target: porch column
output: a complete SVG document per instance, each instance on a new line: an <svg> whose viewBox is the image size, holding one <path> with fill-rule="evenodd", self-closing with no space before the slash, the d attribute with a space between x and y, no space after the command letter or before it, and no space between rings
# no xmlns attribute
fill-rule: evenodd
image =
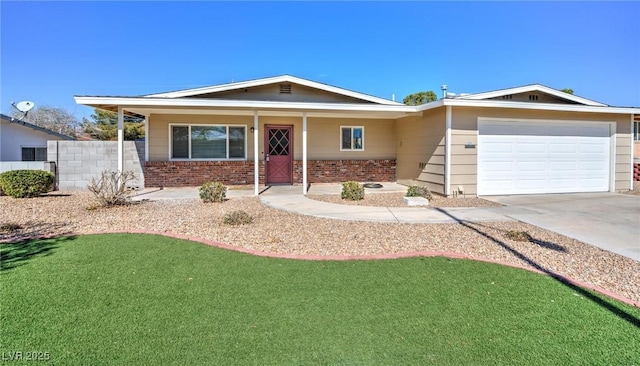
<svg viewBox="0 0 640 366"><path fill-rule="evenodd" d="M149 162L149 125L150 115L146 115L145 118L144 122L145 126L145 142L144 140L145 147L144 145L145 151L145 157L144 155L145 162Z"/></svg>
<svg viewBox="0 0 640 366"><path fill-rule="evenodd" d="M302 140L303 150L302 173L303 195L307 195L307 187L308 183L307 174L307 113L303 111L303 119Z"/></svg>
<svg viewBox="0 0 640 366"><path fill-rule="evenodd" d="M124 146L123 142L124 138L123 127L123 107L118 105L117 122L117 166L118 172L122 173L124 166Z"/></svg>
<svg viewBox="0 0 640 366"><path fill-rule="evenodd" d="M254 123L253 127L254 131L253 135L254 139L253 143L254 145L254 193L257 197L259 194L259 154L258 150L259 150L258 136L259 132L258 125L259 120L258 117L258 111L254 111Z"/></svg>

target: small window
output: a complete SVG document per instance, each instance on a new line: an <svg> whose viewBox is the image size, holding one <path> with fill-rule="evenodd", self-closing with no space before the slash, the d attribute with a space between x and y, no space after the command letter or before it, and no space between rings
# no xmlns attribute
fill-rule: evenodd
<svg viewBox="0 0 640 366"><path fill-rule="evenodd" d="M507 100L512 100L512 95L504 95L503 94L502 99Z"/></svg>
<svg viewBox="0 0 640 366"><path fill-rule="evenodd" d="M364 150L364 127L360 126L341 126L341 150L357 150L359 151Z"/></svg>
<svg viewBox="0 0 640 366"><path fill-rule="evenodd" d="M47 161L47 147L22 147L22 161Z"/></svg>
<svg viewBox="0 0 640 366"><path fill-rule="evenodd" d="M537 101L538 99L538 95L529 95L529 100L532 101Z"/></svg>
<svg viewBox="0 0 640 366"><path fill-rule="evenodd" d="M246 159L246 126L208 125L172 125L170 129L171 133L170 139L171 143L171 159L190 159L213 160L236 159Z"/></svg>
<svg viewBox="0 0 640 366"><path fill-rule="evenodd" d="M634 121L634 125L633 138L634 141L640 141L640 121Z"/></svg>

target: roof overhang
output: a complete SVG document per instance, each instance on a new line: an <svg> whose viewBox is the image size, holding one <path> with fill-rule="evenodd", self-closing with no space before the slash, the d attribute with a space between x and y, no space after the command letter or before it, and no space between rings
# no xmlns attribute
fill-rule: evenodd
<svg viewBox="0 0 640 366"><path fill-rule="evenodd" d="M289 102L259 101L183 98L114 97L75 96L75 100L78 104L110 111L117 112L120 105L127 114L144 117L153 114L188 114L221 115L253 115L256 111L263 116L300 116L306 112L308 117L345 118L396 119L420 114L424 111L445 106L462 107L496 108L595 113L626 114L640 114L640 108L625 107L593 106L570 104L540 103L489 100L455 99L443 99L418 106L363 104Z"/></svg>
<svg viewBox="0 0 640 366"><path fill-rule="evenodd" d="M486 100L457 99L443 99L418 106L416 110L420 112L444 106L472 107L489 108L501 108L514 109L537 110L562 111L571 112L600 113L623 114L640 114L640 108L627 107L593 106L569 104L540 103L504 101Z"/></svg>
<svg viewBox="0 0 640 366"><path fill-rule="evenodd" d="M280 102L268 101L255 101L212 99L181 98L127 97L107 97L75 96L76 103L87 106L117 112L119 105L128 113L143 116L157 113L168 114L190 114L253 115L257 110L260 115L299 116L306 112L308 117L330 117L363 118L394 119L405 117L418 112L415 107L401 104L395 105L363 104L331 103Z"/></svg>

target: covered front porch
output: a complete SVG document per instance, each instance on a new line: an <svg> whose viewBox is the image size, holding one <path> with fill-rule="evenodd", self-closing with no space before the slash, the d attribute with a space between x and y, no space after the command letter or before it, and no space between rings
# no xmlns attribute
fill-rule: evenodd
<svg viewBox="0 0 640 366"><path fill-rule="evenodd" d="M146 133L143 168L146 187L178 187L199 186L208 181L219 181L227 185L253 185L253 195L259 195L261 185L298 185L302 194L307 194L310 183L338 183L350 180L365 182L394 182L396 178L396 153L395 124L397 118L403 116L404 112L381 112L372 113L348 111L319 111L303 112L256 110L250 111L207 109L186 110L182 109L171 110L140 106L134 107L118 106L118 170L123 168L123 120L126 113L144 116ZM215 153L214 149L201 149L196 134L220 132L224 142L221 146L222 158L208 158L198 154ZM215 136L205 141L217 141ZM232 133L236 133L237 139L233 140Z"/></svg>

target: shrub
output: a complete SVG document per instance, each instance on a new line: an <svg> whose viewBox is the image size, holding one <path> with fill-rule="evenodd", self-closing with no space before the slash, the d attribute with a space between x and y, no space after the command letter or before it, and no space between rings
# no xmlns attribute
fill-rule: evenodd
<svg viewBox="0 0 640 366"><path fill-rule="evenodd" d="M342 183L342 187L341 198L354 201L364 199L365 190L363 185L357 182L353 181L350 181Z"/></svg>
<svg viewBox="0 0 640 366"><path fill-rule="evenodd" d="M524 231L522 231L508 230L506 233L506 237L511 240L523 242L529 242L533 240L533 239L528 232Z"/></svg>
<svg viewBox="0 0 640 366"><path fill-rule="evenodd" d="M40 170L13 170L0 174L0 186L6 195L16 198L25 198L38 196L49 191L54 183L55 177L52 173Z"/></svg>
<svg viewBox="0 0 640 366"><path fill-rule="evenodd" d="M224 215L223 219L223 223L229 225L240 225L249 224L253 222L253 218L249 214L244 211L240 210L236 210L228 213Z"/></svg>
<svg viewBox="0 0 640 366"><path fill-rule="evenodd" d="M223 183L217 182L208 182L204 184L199 188L199 194L201 199L205 202L223 202L226 196L227 187L222 184Z"/></svg>
<svg viewBox="0 0 640 366"><path fill-rule="evenodd" d="M12 233L22 229L22 226L19 224L11 222L7 222L0 225L0 233Z"/></svg>
<svg viewBox="0 0 640 366"><path fill-rule="evenodd" d="M432 198L432 194L430 191L427 187L413 185L413 186L408 187L408 189L406 195L408 197L423 197L429 200L433 199Z"/></svg>
<svg viewBox="0 0 640 366"><path fill-rule="evenodd" d="M131 182L136 179L135 174L131 171L123 171L123 172L107 170L102 172L99 179L92 178L88 185L88 189L95 195L100 205L105 206L125 205L130 203L130 199L131 191L128 187Z"/></svg>

